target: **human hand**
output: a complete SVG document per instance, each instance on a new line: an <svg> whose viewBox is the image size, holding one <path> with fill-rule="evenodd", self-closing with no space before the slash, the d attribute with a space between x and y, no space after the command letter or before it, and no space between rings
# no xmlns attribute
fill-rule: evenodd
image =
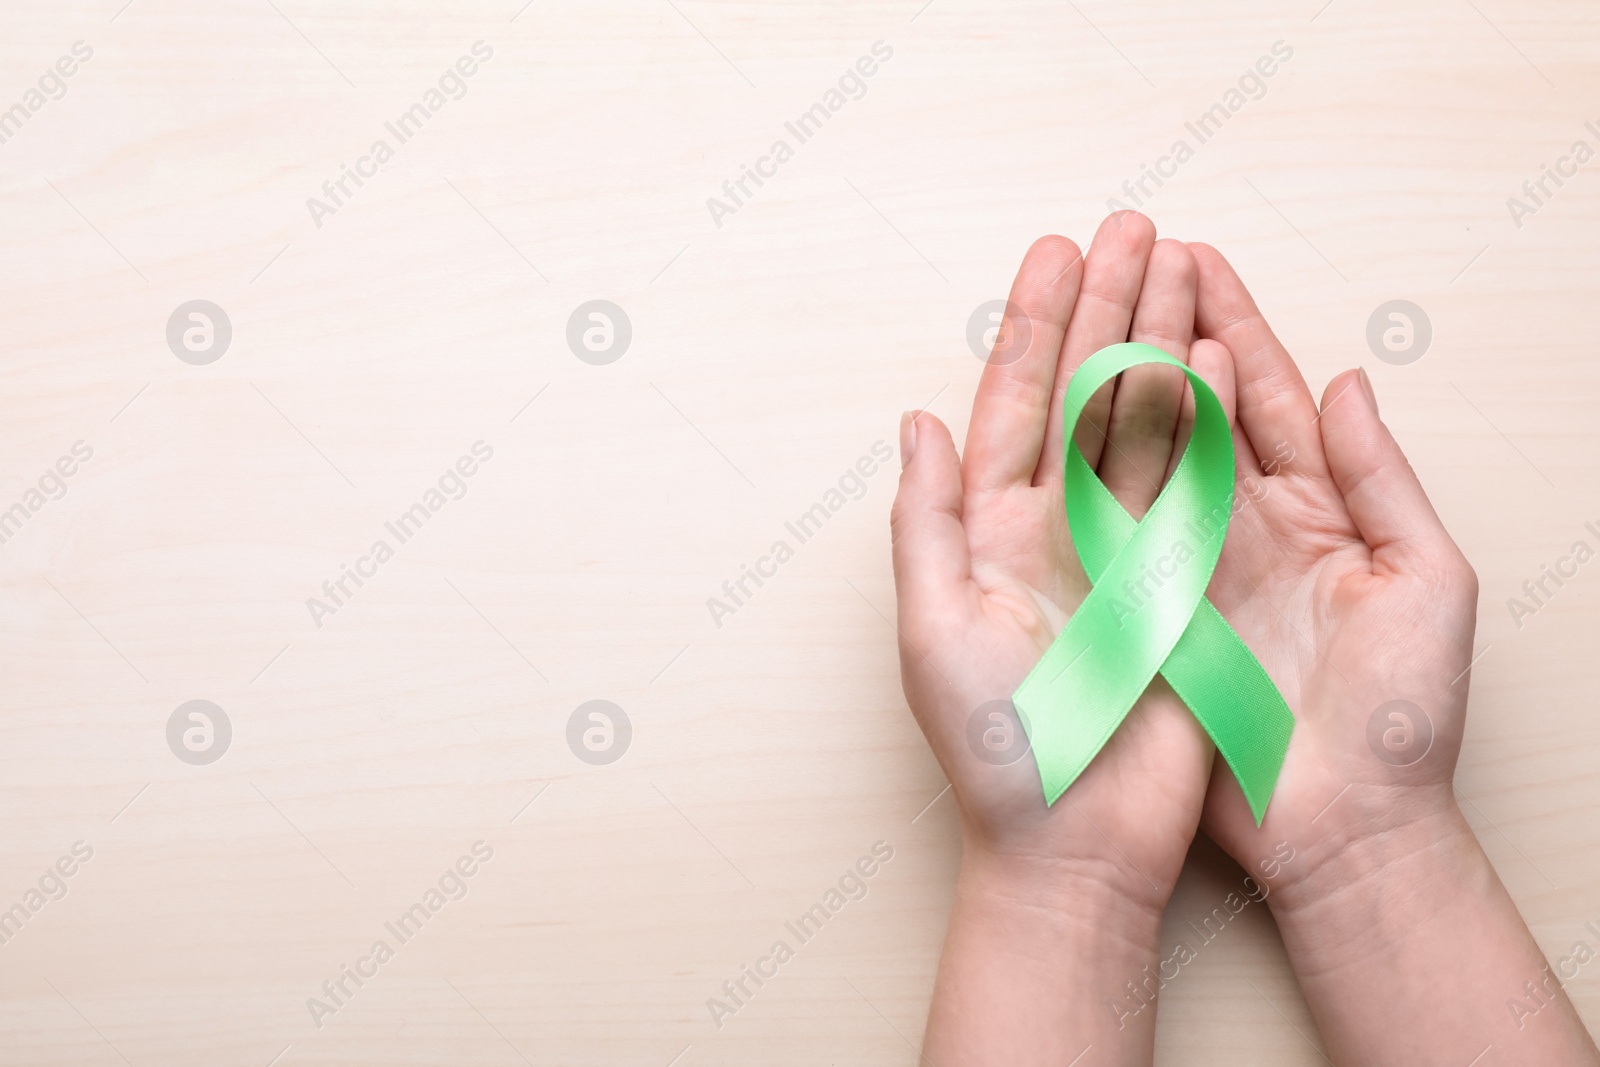
<svg viewBox="0 0 1600 1067"><path fill-rule="evenodd" d="M1104 221L1085 258L1066 238L1044 237L1028 251L1009 298L1022 317L1003 325L999 351L984 368L961 458L946 427L926 412L902 421L903 470L892 517L903 682L907 699L954 789L963 827L963 871L929 1031L929 1043L956 1052L955 1062L984 1062L1014 1035L961 1029L941 1009L958 985L990 984L977 998L1006 1004L1004 1011L1027 1018L1022 998L1032 995L1066 1033L1090 1033L1090 1024L1063 1015L1082 1008L1101 1026L1118 1023L1105 1004L1154 957L1161 911L1172 891L1199 817L1212 755L1211 743L1187 708L1158 677L1062 800L1047 808L1036 764L1019 745L1005 766L988 761L968 738L1009 725L987 713L1009 707L1010 696L1090 588L1072 549L1063 506L1062 398L1069 375L1095 350L1129 340L1152 344L1195 368L1231 410L1232 362L1220 344L1192 341L1196 275L1193 255L1178 241L1156 241L1150 220L1129 211ZM1110 491L1136 518L1143 515L1175 463L1194 410L1180 370L1151 364L1129 370L1087 408L1075 439ZM1002 962L983 978L965 948L996 960L996 940L1014 936L1026 942L1019 954L1036 962L1048 943L1062 949L1057 965L1090 975L1080 948L1098 938L1092 957L1108 969L1075 1003L1041 979L1030 992L999 994L994 985L1024 986ZM1153 1011L1127 1049L1149 1042Z"/></svg>
<svg viewBox="0 0 1600 1067"><path fill-rule="evenodd" d="M1452 781L1464 725L1478 583L1379 414L1373 387L1363 371L1347 371L1330 381L1319 410L1298 370L1226 260L1208 246L1193 245L1198 269L1198 332L1225 344L1234 357L1238 412L1235 436L1239 500L1208 595L1270 673L1297 718L1287 755L1264 821L1258 829L1235 781L1218 760L1207 797L1202 825L1247 871L1270 885L1269 903L1334 1063L1475 1062L1495 1047L1494 1063L1596 1063L1596 1052L1569 1001L1552 986L1547 965L1457 806Z"/></svg>
<svg viewBox="0 0 1600 1067"><path fill-rule="evenodd" d="M1347 371L1329 382L1320 412L1299 372L1225 258L1205 245L1192 245L1199 269L1198 325L1202 335L1221 341L1234 355L1238 411L1235 438L1237 481L1235 508L1210 597L1266 668L1297 717L1294 735L1264 822L1258 829L1235 782L1219 767L1213 777L1203 824L1209 834L1254 873L1277 842L1287 842L1301 857L1283 870L1285 890L1309 874L1322 856L1313 846L1333 852L1453 813L1452 775L1462 736L1477 594L1476 575L1441 523L1394 438L1380 420L1372 386L1363 371ZM1392 701L1408 701L1421 711L1392 720L1378 709ZM1379 748L1369 743L1369 722L1377 715Z"/></svg>

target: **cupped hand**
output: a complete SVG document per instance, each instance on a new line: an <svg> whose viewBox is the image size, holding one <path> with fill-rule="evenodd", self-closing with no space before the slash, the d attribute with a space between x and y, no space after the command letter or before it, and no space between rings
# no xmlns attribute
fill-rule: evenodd
<svg viewBox="0 0 1600 1067"><path fill-rule="evenodd" d="M1198 267L1198 333L1224 344L1233 356L1237 393L1236 508L1209 595L1275 681L1297 719L1286 759L1263 824L1258 829L1236 783L1218 760L1206 805L1203 828L1250 872L1295 885L1331 856L1386 839L1454 807L1451 779L1462 736L1477 598L1475 573L1446 531L1392 434L1380 419L1372 385L1363 371L1346 371L1329 383L1319 409L1292 359L1273 333L1232 267L1212 247L1191 245Z"/></svg>
<svg viewBox="0 0 1600 1067"><path fill-rule="evenodd" d="M1221 344L1193 340L1197 273L1194 256L1183 243L1156 239L1150 220L1129 211L1106 219L1085 256L1065 237L1044 237L1028 251L1012 288L1007 317L979 384L962 457L944 425L928 413L908 413L902 424L903 473L892 515L903 685L910 705L952 785L961 811L966 852L1097 880L1157 916L1172 890L1200 815L1213 749L1194 717L1158 676L1101 752L1055 806L1045 806L1037 766L1016 738L1008 699L1088 592L1089 584L1073 551L1063 505L1062 397L1068 378L1087 357L1106 346L1131 340L1151 344L1186 362L1205 378L1232 411L1232 362ZM1074 433L1080 449L1113 494L1137 519L1145 513L1178 458L1173 441L1185 441L1194 408L1181 371L1151 364L1132 369L1097 394Z"/></svg>

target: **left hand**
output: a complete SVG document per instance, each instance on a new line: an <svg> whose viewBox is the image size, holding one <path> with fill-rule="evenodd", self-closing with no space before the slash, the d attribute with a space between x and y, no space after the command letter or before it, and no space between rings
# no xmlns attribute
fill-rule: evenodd
<svg viewBox="0 0 1600 1067"><path fill-rule="evenodd" d="M1045 806L1037 767L1030 755L999 767L982 760L969 744L969 722L990 702L1007 701L1090 588L1072 546L1063 505L1062 397L1069 375L1093 352L1129 340L1151 344L1196 368L1232 412L1232 362L1222 345L1193 337L1197 270L1192 252L1180 241L1155 241L1154 226L1140 214L1124 211L1103 222L1086 257L1066 238L1044 237L1028 251L1010 295L1027 322L1006 322L1005 330L1031 332L1031 344L1010 360L991 358L977 389L964 457L958 457L949 431L925 412L902 423L903 472L892 515L903 684L910 705L951 783L961 812L968 865L981 861L1103 884L1156 923L1178 876L1201 811L1213 748L1193 715L1158 676L1099 754L1055 806ZM1174 436L1186 437L1192 406L1183 375L1174 368L1152 364L1131 369L1097 395L1080 422L1077 439L1085 456L1124 508L1141 518L1176 462Z"/></svg>

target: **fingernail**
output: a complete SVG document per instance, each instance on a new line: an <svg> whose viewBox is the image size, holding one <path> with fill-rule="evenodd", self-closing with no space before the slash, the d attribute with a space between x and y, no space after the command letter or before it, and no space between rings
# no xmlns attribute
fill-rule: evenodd
<svg viewBox="0 0 1600 1067"><path fill-rule="evenodd" d="M1374 414L1378 413L1379 409L1373 386L1364 368L1359 368L1358 375L1360 383Z"/></svg>
<svg viewBox="0 0 1600 1067"><path fill-rule="evenodd" d="M906 410L902 415L899 435L902 470L909 464L915 451L916 441L916 427L915 418L918 413Z"/></svg>

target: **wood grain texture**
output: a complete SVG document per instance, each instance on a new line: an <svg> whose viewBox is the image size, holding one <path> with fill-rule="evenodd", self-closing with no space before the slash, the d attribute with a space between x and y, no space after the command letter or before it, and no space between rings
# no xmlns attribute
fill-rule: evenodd
<svg viewBox="0 0 1600 1067"><path fill-rule="evenodd" d="M27 513L0 549L0 662L7 743L0 757L0 907L10 906L81 840L94 854L0 948L0 1062L19 1065L915 1064L958 854L954 806L899 693L886 519L898 464L890 459L732 615L715 621L705 605L894 430L900 410L928 405L961 435L980 365L965 341L972 310L1004 294L1023 250L1040 233L1087 237L1113 197L1184 137L1195 151L1143 204L1165 234L1213 242L1230 254L1314 386L1358 363L1482 583L1478 662L1458 783L1469 817L1548 954L1564 955L1600 914L1600 763L1594 566L1519 626L1505 602L1600 520L1599 160L1516 221L1505 202L1600 122L1600 8L1549 0L1307 3L612 2L312 3L307 0L17 0L0 10L0 107L24 106L0 148L0 506ZM1318 1041L1265 907L1250 907L1162 994L1158 1062L1172 1065L1321 1064ZM720 1028L706 1006L879 840L894 858ZM1367 317L1391 298L1424 307L1434 339L1417 362L1391 366L1366 347ZM1165 943L1218 904L1242 875L1202 840L1172 903ZM625 757L593 767L568 750L568 717L595 698L616 702L633 726ZM195 698L216 702L233 727L223 759L191 766L168 749L168 717ZM590 366L567 347L568 317L595 298L624 308L633 340L615 363ZM166 343L168 316L194 298L225 309L233 340L215 363L183 363ZM1281 40L1293 54L1203 145L1185 130ZM494 852L410 940L385 930L481 840ZM892 53L803 145L786 130L881 40ZM492 52L404 143L386 130L481 40ZM385 531L479 443L493 451L404 544ZM395 951L319 1028L306 1002L382 938ZM306 604L382 538L394 553L320 621ZM795 150L720 220L706 202L784 138ZM306 205L382 138L394 154L320 219ZM1600 971L1589 967L1568 988L1586 1019L1600 1024ZM55 89L46 72L80 40L94 53ZM56 488L44 474L80 440L93 454Z"/></svg>

